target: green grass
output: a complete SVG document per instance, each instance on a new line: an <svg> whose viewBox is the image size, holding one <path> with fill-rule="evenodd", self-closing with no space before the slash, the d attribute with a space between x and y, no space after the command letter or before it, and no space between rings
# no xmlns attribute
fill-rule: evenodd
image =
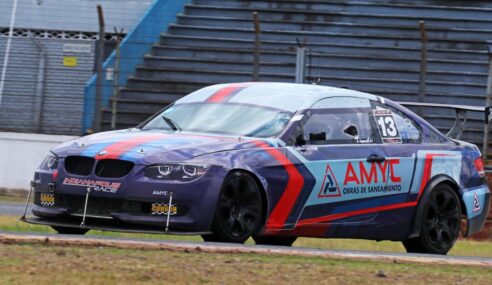
<svg viewBox="0 0 492 285"><path fill-rule="evenodd" d="M19 217L9 216L0 216L0 230L14 232L19 232L23 233L27 232L38 233L56 233L52 228L48 226L28 224L19 220ZM92 230L86 235L99 236L117 237L126 238L135 238L158 239L174 240L191 241L201 241L202 239L198 236L193 236L154 234L140 234L132 233L112 232L106 231Z"/></svg>
<svg viewBox="0 0 492 285"><path fill-rule="evenodd" d="M0 195L0 202L15 203L25 203L27 195L26 197L18 196L12 196Z"/></svg>
<svg viewBox="0 0 492 285"><path fill-rule="evenodd" d="M0 248L0 284L149 284L325 284L474 284L489 284L492 277L492 270L486 267L407 263L383 262L360 260L334 259L315 257L278 256L274 255L193 253L152 250L143 250L94 247L59 246L38 244L2 244Z"/></svg>
<svg viewBox="0 0 492 285"><path fill-rule="evenodd" d="M394 252L404 252L405 250L400 242L384 241L380 242L364 240L346 239L329 239L307 238L299 238L293 246L314 248L331 249L362 250ZM465 256L469 256L492 257L492 242L481 242L466 240L459 240L448 255ZM23 222L19 221L18 217L6 216L0 216L0 230L6 231L17 232L56 233L50 227L46 226L28 224ZM200 236L192 236L148 234L125 233L101 231L90 231L87 235L117 237L128 238L140 238L185 241L201 241ZM252 239L247 242L253 244Z"/></svg>

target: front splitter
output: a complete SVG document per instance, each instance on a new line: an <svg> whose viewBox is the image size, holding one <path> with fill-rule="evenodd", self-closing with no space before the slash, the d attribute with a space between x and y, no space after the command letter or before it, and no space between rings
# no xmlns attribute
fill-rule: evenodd
<svg viewBox="0 0 492 285"><path fill-rule="evenodd" d="M75 220L65 221L55 221L51 219L42 218L38 217L27 217L20 220L30 224L53 226L57 227L78 228L82 228L92 230L110 231L119 232L136 233L159 234L182 235L206 235L212 233L208 231L201 232L187 231L173 231L172 228L167 232L164 227L164 224L162 228L145 226L143 227L132 225L116 225L108 224L108 220L90 218L86 220L84 227L80 227L80 221L76 222Z"/></svg>

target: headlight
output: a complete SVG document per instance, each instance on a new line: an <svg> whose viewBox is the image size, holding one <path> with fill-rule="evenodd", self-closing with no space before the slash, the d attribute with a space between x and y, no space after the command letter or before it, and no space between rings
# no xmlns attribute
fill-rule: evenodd
<svg viewBox="0 0 492 285"><path fill-rule="evenodd" d="M43 161L40 166L40 169L43 170L50 170L50 171L54 170L58 168L58 159L56 156L52 155L48 155Z"/></svg>
<svg viewBox="0 0 492 285"><path fill-rule="evenodd" d="M150 178L157 179L165 180L188 181L193 180L202 176L206 173L209 167L208 165L200 165L178 164L163 164L159 165L148 166L145 170L145 176Z"/></svg>

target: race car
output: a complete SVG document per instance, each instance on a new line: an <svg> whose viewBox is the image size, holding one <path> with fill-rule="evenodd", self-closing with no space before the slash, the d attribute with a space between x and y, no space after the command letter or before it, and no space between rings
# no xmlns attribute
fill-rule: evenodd
<svg viewBox="0 0 492 285"><path fill-rule="evenodd" d="M64 234L83 234L92 229L201 235L205 241L242 243L251 237L259 244L290 246L299 237L344 238L402 241L408 252L447 254L459 236L462 217L466 217L466 237L482 230L489 209L490 193L484 178L484 164L477 146L445 136L423 119L408 109L383 97L347 89L313 85L256 82L214 85L198 90L168 106L135 128L93 134L56 146L36 170L32 184L34 198L33 217L22 217L26 222L47 225Z"/></svg>

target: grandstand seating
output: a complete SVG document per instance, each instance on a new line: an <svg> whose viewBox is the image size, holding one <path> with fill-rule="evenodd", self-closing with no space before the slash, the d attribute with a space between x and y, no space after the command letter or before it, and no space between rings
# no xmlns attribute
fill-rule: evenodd
<svg viewBox="0 0 492 285"><path fill-rule="evenodd" d="M492 3L485 1L459 1L337 0L332 1L284 0L255 1L237 0L195 0L185 6L185 10L152 47L121 90L118 106L118 129L134 126L164 106L186 94L201 87L215 83L252 81L254 38L252 12L257 11L261 22L261 81L293 82L295 75L295 55L296 39L307 40L310 56L308 70L309 82L319 79L321 85L343 86L384 96L397 101L418 101L420 55L420 42L419 21L424 20L427 28L428 44L427 102L451 103L481 106L485 104L485 97L489 59L486 41L492 39ZM425 117L444 132L451 127L455 114L441 110L425 110ZM480 144L483 130L482 116L476 115L469 118L469 130L463 138ZM103 114L103 129L109 129L111 112L108 107Z"/></svg>

